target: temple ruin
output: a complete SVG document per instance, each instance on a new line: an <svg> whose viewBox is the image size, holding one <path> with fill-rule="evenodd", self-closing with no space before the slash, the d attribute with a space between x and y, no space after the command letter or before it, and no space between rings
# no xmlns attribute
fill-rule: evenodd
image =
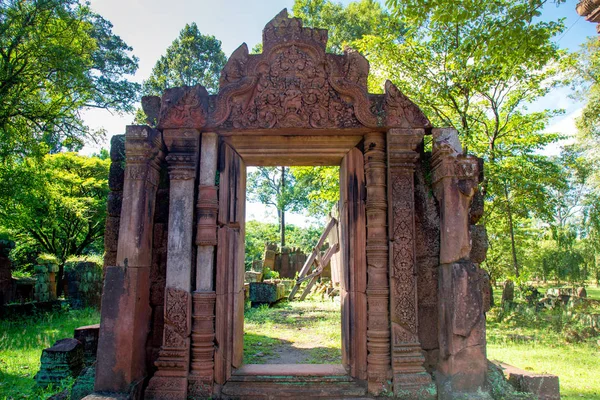
<svg viewBox="0 0 600 400"><path fill-rule="evenodd" d="M486 391L486 358L485 307L489 301L488 276L478 267L485 257L485 231L477 223L483 212L483 201L477 189L482 179L483 165L477 158L464 154L455 129L434 128L424 114L388 80L384 94L367 93L368 62L360 53L349 50L343 55L326 53L327 30L303 27L300 18L289 18L285 9L264 27L262 54L250 54L245 43L232 54L221 74L219 94L211 95L201 86L168 89L162 96L143 99L149 126L126 126L123 186L111 192L95 391L144 399L330 397L338 384L354 384L365 396L388 395L408 399L456 398ZM243 366L245 184L246 166L340 165L339 239L340 243L343 365L320 370L303 365L281 367L281 374L251 373L253 366ZM425 152L425 139L432 143L432 152ZM330 371L337 371L344 379L333 379Z"/></svg>

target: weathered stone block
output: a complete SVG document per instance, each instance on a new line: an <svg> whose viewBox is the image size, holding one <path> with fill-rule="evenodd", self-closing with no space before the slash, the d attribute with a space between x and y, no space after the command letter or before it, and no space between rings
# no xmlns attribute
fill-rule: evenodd
<svg viewBox="0 0 600 400"><path fill-rule="evenodd" d="M108 216L116 217L120 217L121 210L122 204L122 192L118 191L113 191L108 194L107 203L107 212Z"/></svg>
<svg viewBox="0 0 600 400"><path fill-rule="evenodd" d="M84 360L86 365L88 366L94 363L96 359L100 326L99 324L94 324L96 325L85 326L74 329L74 338L81 342L83 346L84 352Z"/></svg>
<svg viewBox="0 0 600 400"><path fill-rule="evenodd" d="M93 393L94 389L95 371L95 365L89 366L83 369L79 376L77 378L71 390L71 400L80 400L85 397Z"/></svg>
<svg viewBox="0 0 600 400"><path fill-rule="evenodd" d="M277 284L273 283L262 283L254 282L250 284L250 300L253 305L258 304L272 304L285 297L285 285L281 283Z"/></svg>
<svg viewBox="0 0 600 400"><path fill-rule="evenodd" d="M532 393L538 400L560 400L559 380L559 376L548 374L538 374L528 371L523 370L507 364L494 361L494 363L500 367L508 381L515 389L521 392Z"/></svg>
<svg viewBox="0 0 600 400"><path fill-rule="evenodd" d="M482 194L478 191L474 194L469 212L469 224L473 225L477 224L483 215L484 213L484 198Z"/></svg>
<svg viewBox="0 0 600 400"><path fill-rule="evenodd" d="M124 169L123 165L119 162L112 162L110 166L109 173L109 177L108 181L110 190L113 191L122 191L124 183Z"/></svg>
<svg viewBox="0 0 600 400"><path fill-rule="evenodd" d="M486 229L484 225L470 225L470 234L472 246L471 248L470 259L473 263L479 264L483 262L486 258L487 252L489 245Z"/></svg>
<svg viewBox="0 0 600 400"><path fill-rule="evenodd" d="M111 139L110 158L113 163L120 162L125 160L125 135L122 134L118 135L113 135Z"/></svg>
<svg viewBox="0 0 600 400"><path fill-rule="evenodd" d="M40 371L35 375L35 379L38 385L42 386L46 386L52 383L57 383L68 377L77 377L84 366L84 356L83 345L76 339L69 338L57 341L52 347L43 350L41 358L41 362Z"/></svg>

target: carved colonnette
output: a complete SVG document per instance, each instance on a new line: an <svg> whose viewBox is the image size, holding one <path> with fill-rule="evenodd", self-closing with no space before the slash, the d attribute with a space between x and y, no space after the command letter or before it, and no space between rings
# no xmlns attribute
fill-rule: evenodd
<svg viewBox="0 0 600 400"><path fill-rule="evenodd" d="M367 336L368 358L368 385L370 393L379 394L385 389L389 389L387 383L391 378L389 300L388 258L387 213L388 205L386 187L386 141L385 134L380 132L373 132L366 135L364 144L365 154L365 169L367 194L366 201L367 233L366 253L367 259L367 295L368 315Z"/></svg>
<svg viewBox="0 0 600 400"><path fill-rule="evenodd" d="M395 394L416 399L435 398L435 392L430 375L425 370L423 366L424 361L418 336L417 281L415 259L415 245L414 168L419 155L415 151L416 145L422 141L424 133L423 129L409 129L393 128L387 132L388 162L388 192L390 208L389 216L390 220L390 305L393 383Z"/></svg>
<svg viewBox="0 0 600 400"><path fill-rule="evenodd" d="M190 364L190 336L192 325L192 265L193 219L195 203L195 180L198 163L199 133L197 128L202 126L206 120L205 111L201 106L201 102L207 95L203 87L197 86L190 88L180 88L167 90L163 96L159 123L163 128L163 137L169 153L166 158L168 164L170 184L170 192L167 263L165 297L163 342L156 365L158 370L150 381L146 393L147 399L187 399L188 379Z"/></svg>
<svg viewBox="0 0 600 400"><path fill-rule="evenodd" d="M215 185L215 180L218 152L218 135L214 133L203 132L201 143L201 156L198 187L196 246L197 244L196 275L196 290L193 295L192 351L188 390L190 396L209 397L213 394L214 371L215 323L215 314L216 294L213 283L214 271L214 254L217 241L218 189Z"/></svg>
<svg viewBox="0 0 600 400"><path fill-rule="evenodd" d="M150 269L152 260L153 226L153 219L160 164L163 157L163 150L160 132L146 126L127 126L125 143L126 161L121 212L116 264L106 268L103 294L99 346L102 350L98 354L95 390L128 393L139 389L146 374L146 358L145 347L150 321L151 310L149 304Z"/></svg>
<svg viewBox="0 0 600 400"><path fill-rule="evenodd" d="M469 259L471 252L471 241L469 231L469 212L472 199L477 189L479 173L478 160L474 157L464 155L458 137L458 133L453 129L434 129L433 157L432 161L434 193L440 205L441 227L439 281L439 333L440 359L438 365L438 385L443 389L439 397L446 399L458 398L466 393L473 393L483 389L485 385L487 366L485 346L485 323L483 294L487 289L486 275Z"/></svg>

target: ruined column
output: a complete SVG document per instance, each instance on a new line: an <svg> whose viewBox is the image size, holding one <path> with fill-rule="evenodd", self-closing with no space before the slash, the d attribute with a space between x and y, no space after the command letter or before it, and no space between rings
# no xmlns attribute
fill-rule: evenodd
<svg viewBox="0 0 600 400"><path fill-rule="evenodd" d="M146 354L145 347L150 323L151 311L149 303L149 293L153 232L153 218L160 165L163 156L161 135L159 131L145 126L127 126L125 143L126 161L123 198L128 200L123 202L121 213L116 261L116 266L106 266L104 288L102 298L101 321L95 390L99 391L127 393L140 389L139 385L146 376Z"/></svg>
<svg viewBox="0 0 600 400"><path fill-rule="evenodd" d="M163 344L159 353L159 357L155 364L159 369L150 381L145 393L147 399L187 399L187 378L189 366L192 296L191 298L192 258L192 247L195 182L197 162L199 131L192 129L164 129L163 134L165 143L169 152L166 158L168 163L170 184L166 282L165 293Z"/></svg>
<svg viewBox="0 0 600 400"><path fill-rule="evenodd" d="M163 130L163 137L169 153L166 159L168 163L170 184L166 278L165 290L163 343L156 364L158 370L150 381L145 393L145 399L187 399L191 349L190 340L192 321L192 275L194 270L192 262L195 188L196 173L198 165L199 132L206 120L206 106L207 92L201 85L192 87L174 88L165 91L162 98L158 127Z"/></svg>
<svg viewBox="0 0 600 400"><path fill-rule="evenodd" d="M390 356L389 286L388 273L388 251L387 218L386 172L385 133L373 132L365 135L365 169L367 196L366 200L367 234L366 254L367 260L367 306L368 310L367 335L368 388L370 393L378 395L385 389L389 389L387 382L391 379Z"/></svg>
<svg viewBox="0 0 600 400"><path fill-rule="evenodd" d="M415 250L414 172L418 154L414 148L423 140L424 129L406 129L394 128L389 130L387 135L388 157L388 195L390 207L389 213L390 251L390 266L389 270L390 288L390 303L392 354L393 390L395 395L413 399L431 399L436 398L435 388L432 383L432 379L423 366L424 359L418 337L417 285Z"/></svg>
<svg viewBox="0 0 600 400"><path fill-rule="evenodd" d="M466 393L475 393L484 388L487 368L485 345L485 321L483 299L485 280L478 267L469 259L471 251L471 242L469 232L469 209L478 184L479 169L477 158L463 154L456 129L433 129L433 153L432 160L434 193L440 205L441 225L439 285L439 338L440 350L438 388L442 388L439 398L448 399L458 398Z"/></svg>
<svg viewBox="0 0 600 400"><path fill-rule="evenodd" d="M217 243L217 231L218 189L215 185L218 151L218 134L206 132L202 134L200 172L197 209L198 213L196 242L197 248L196 281L196 290L193 294L193 313L192 336L191 370L189 376L189 395L199 397L210 397L212 393L214 377L214 348L215 330L214 326L216 294L214 290L214 250Z"/></svg>

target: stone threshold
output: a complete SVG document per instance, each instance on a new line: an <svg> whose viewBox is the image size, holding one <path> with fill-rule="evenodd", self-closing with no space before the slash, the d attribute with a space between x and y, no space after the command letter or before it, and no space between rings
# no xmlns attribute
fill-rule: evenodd
<svg viewBox="0 0 600 400"><path fill-rule="evenodd" d="M299 398L309 399L313 398L346 399L368 398L366 387L349 376L343 365L332 364L249 364L237 369L222 389L221 398L258 399Z"/></svg>
<svg viewBox="0 0 600 400"><path fill-rule="evenodd" d="M345 368L339 364L247 364L236 370L233 374L235 376L255 376L259 375L270 376L322 376L343 375L347 375Z"/></svg>

